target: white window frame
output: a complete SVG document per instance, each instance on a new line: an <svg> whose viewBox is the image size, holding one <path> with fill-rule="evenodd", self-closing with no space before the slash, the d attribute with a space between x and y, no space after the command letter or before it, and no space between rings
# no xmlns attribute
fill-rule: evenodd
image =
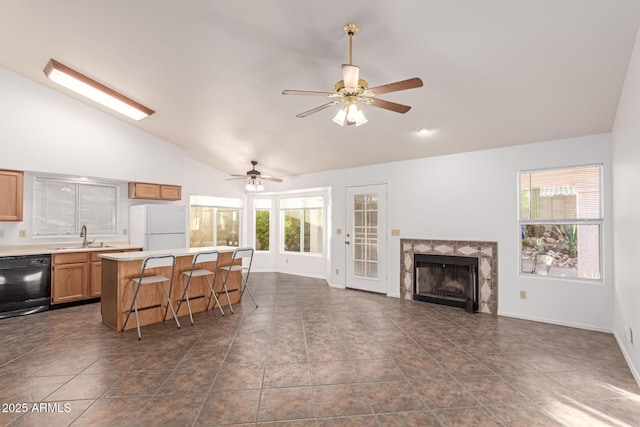
<svg viewBox="0 0 640 427"><path fill-rule="evenodd" d="M118 235L119 223L119 212L120 186L116 183L91 180L76 180L36 176L33 182L33 216L32 220L33 226L32 237L60 237L79 236L82 225L87 225L88 232L96 236L104 236L108 237ZM55 218L54 210L47 205L49 198L40 199L36 196L38 192L37 187L41 183L56 183L74 189L75 195L73 202L73 224L68 232L62 231L64 227L59 227L56 232L55 222L63 222ZM83 190L96 186L113 190L113 205L107 209L113 211L112 226L108 229L100 229L82 216L83 208L81 194ZM90 207L92 211L96 209L95 205ZM110 200L99 200L98 202L107 202ZM38 215L42 215L43 219L38 219ZM101 211L106 208L100 206ZM38 204L45 203L44 207Z"/></svg>
<svg viewBox="0 0 640 427"><path fill-rule="evenodd" d="M279 228L279 250L280 254L292 254L315 257L323 257L327 249L326 244L327 217L326 212L326 194L322 194L312 193L314 194L294 195L279 198L278 206L280 227ZM321 211L322 225L322 250L319 252L304 252L304 211L313 209ZM292 211L297 209L301 214L301 222L300 233L301 251L291 251L285 250L285 225L284 216L286 211ZM319 199L320 203L314 202ZM284 206L289 203L290 207Z"/></svg>
<svg viewBox="0 0 640 427"><path fill-rule="evenodd" d="M253 246L257 253L271 253L274 244L273 239L273 225L274 219L273 200L270 198L255 198L254 202L253 234L254 238ZM258 250L256 245L257 235L256 231L257 223L257 211L269 211L269 250Z"/></svg>
<svg viewBox="0 0 640 427"><path fill-rule="evenodd" d="M217 225L218 211L220 209L238 209L238 247L242 247L242 234L243 208L244 206L243 199L237 198L231 198L211 196L193 195L190 197L189 210L193 207L202 207L213 208L214 212L213 213L214 222L213 227L213 241L214 243L218 241L218 229ZM189 232L191 232L190 226L191 226L189 221Z"/></svg>
<svg viewBox="0 0 640 427"><path fill-rule="evenodd" d="M518 220L518 246L519 250L518 259L518 268L519 276L526 277L538 277L544 279L563 280L596 283L603 283L604 279L604 202L603 163L586 164L547 168L531 169L518 171L517 178L517 182L518 206L517 210ZM597 225L599 229L598 250L598 260L599 278L581 277L573 277L558 275L540 275L533 272L526 272L522 270L522 260L523 250L522 239L523 228L528 225ZM598 167L599 199L599 213L597 218L544 219L523 219L521 195L521 178L523 174L529 174L537 172L547 172L556 170L561 171L569 171L573 169L587 168L590 167ZM552 189L546 191L555 191Z"/></svg>

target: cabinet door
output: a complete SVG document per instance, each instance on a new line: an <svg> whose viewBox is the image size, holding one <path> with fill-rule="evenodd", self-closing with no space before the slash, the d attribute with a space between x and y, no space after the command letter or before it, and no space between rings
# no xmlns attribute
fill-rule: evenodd
<svg viewBox="0 0 640 427"><path fill-rule="evenodd" d="M181 200L181 186L165 185L160 185L160 198L164 200Z"/></svg>
<svg viewBox="0 0 640 427"><path fill-rule="evenodd" d="M146 183L139 183L129 183L129 198L142 199L161 199L160 185L156 184Z"/></svg>
<svg viewBox="0 0 640 427"><path fill-rule="evenodd" d="M86 261L85 263L59 264L53 266L52 282L51 293L52 303L54 304L80 300L85 298L86 290L88 282L88 265Z"/></svg>
<svg viewBox="0 0 640 427"><path fill-rule="evenodd" d="M19 222L23 220L23 172L19 171L0 170L0 221L14 221Z"/></svg>
<svg viewBox="0 0 640 427"><path fill-rule="evenodd" d="M99 297L101 296L102 284L102 261L92 261L91 265L90 291L88 296L92 298Z"/></svg>

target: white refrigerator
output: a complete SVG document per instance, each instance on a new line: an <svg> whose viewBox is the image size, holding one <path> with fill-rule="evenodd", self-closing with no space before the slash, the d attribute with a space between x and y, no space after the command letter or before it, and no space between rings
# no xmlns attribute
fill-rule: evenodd
<svg viewBox="0 0 640 427"><path fill-rule="evenodd" d="M187 225L186 207L182 205L158 204L149 204L145 205L130 206L130 244L136 246L142 247L144 251L151 250L159 250L185 248L187 245L186 223Z"/></svg>

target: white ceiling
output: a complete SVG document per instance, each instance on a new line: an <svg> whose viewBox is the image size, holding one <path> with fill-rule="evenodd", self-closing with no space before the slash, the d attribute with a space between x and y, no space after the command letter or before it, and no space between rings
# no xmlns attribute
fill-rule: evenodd
<svg viewBox="0 0 640 427"><path fill-rule="evenodd" d="M640 0L436 0L300 1L142 0L120 1L84 0L0 0L0 66L67 94L46 79L41 71L51 57L156 110L156 114L139 122L117 117L186 149L191 156L227 173L244 173L255 158L262 173L283 176L607 132L611 130L627 66L640 21ZM362 108L370 122L360 127L338 127L331 120L338 106L299 120L295 115L326 102L325 98L281 95L283 89L331 91L341 76L341 63L348 63L348 40L342 29L347 22L356 22L361 30L353 39L353 61L371 87L413 77L423 78L423 88L381 95L382 99L411 105L413 109L404 115L368 106ZM425 126L435 129L429 137L418 136L415 129Z"/></svg>

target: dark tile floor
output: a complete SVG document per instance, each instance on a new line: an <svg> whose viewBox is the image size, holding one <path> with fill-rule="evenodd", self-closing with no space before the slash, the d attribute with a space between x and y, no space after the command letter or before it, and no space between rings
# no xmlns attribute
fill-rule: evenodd
<svg viewBox="0 0 640 427"><path fill-rule="evenodd" d="M197 314L192 327L185 316L180 330L170 321L142 328L142 341L137 340L135 330L118 333L101 324L99 304L85 305L0 321L0 425L23 426L124 426L128 425L207 426L231 424L294 426L615 426L640 425L640 392L612 335L483 314L470 315L461 309L407 301L355 291L329 288L324 281L272 273L254 273L250 282L260 306L256 310L248 299L236 307L236 313L222 317L216 311Z"/></svg>

